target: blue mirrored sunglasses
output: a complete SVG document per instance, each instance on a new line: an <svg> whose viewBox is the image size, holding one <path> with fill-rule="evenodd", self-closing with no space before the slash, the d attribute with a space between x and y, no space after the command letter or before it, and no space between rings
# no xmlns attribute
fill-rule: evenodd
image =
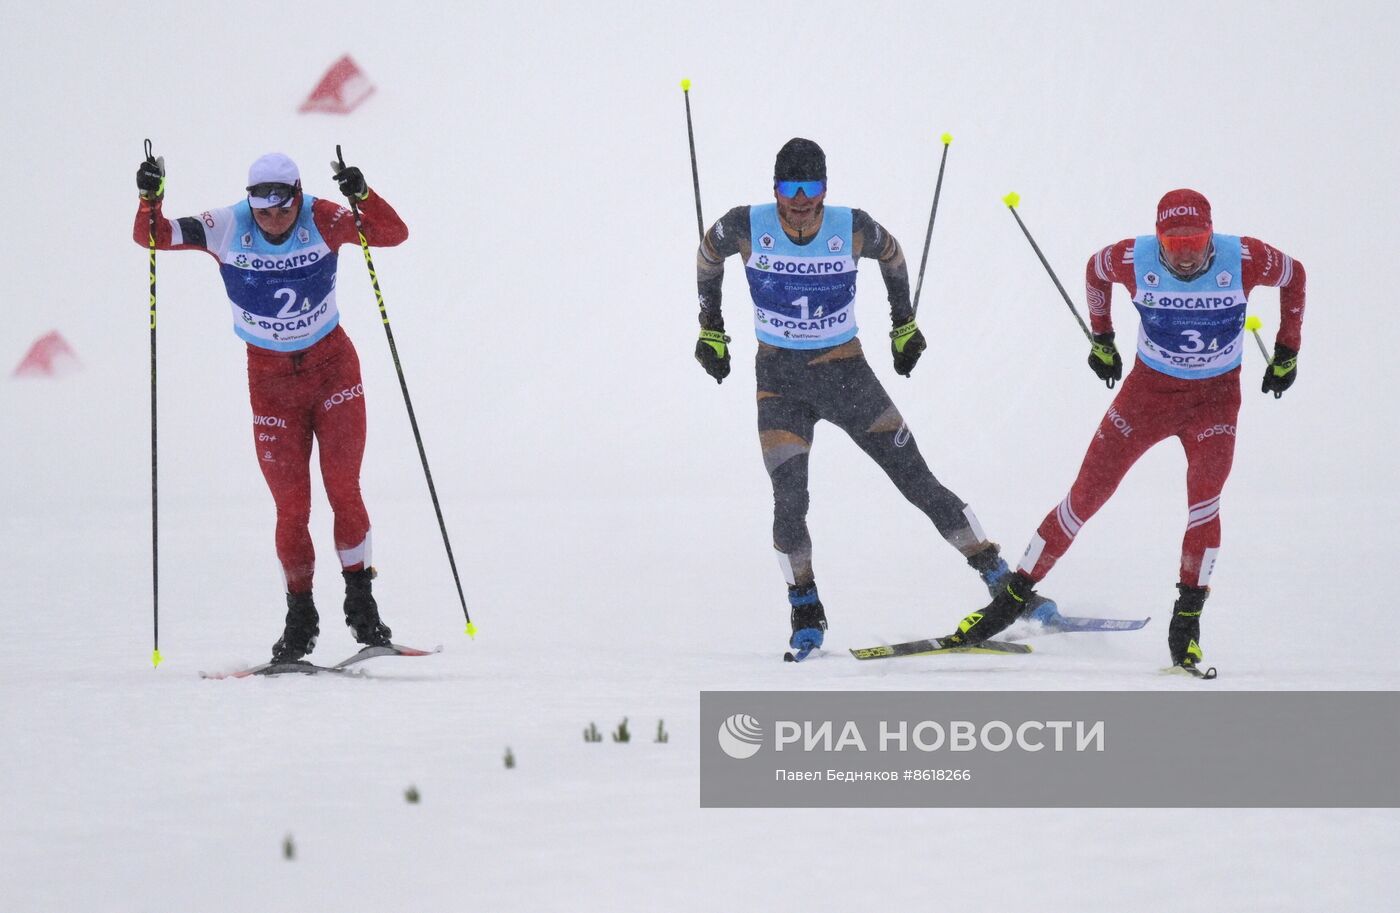
<svg viewBox="0 0 1400 913"><path fill-rule="evenodd" d="M809 199L826 192L826 180L809 180L807 181L775 181L775 188L780 195L786 198L794 198L799 192L803 192Z"/></svg>

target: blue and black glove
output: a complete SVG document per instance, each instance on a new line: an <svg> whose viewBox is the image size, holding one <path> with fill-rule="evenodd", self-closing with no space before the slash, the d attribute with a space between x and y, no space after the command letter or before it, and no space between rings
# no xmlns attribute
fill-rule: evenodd
<svg viewBox="0 0 1400 913"><path fill-rule="evenodd" d="M141 199L153 202L163 198L164 188L165 170L163 157L157 158L147 157L138 168L136 180Z"/></svg>
<svg viewBox="0 0 1400 913"><path fill-rule="evenodd" d="M923 351L928 347L926 341L913 318L905 324L892 330L890 334L893 359L896 373L909 377Z"/></svg>
<svg viewBox="0 0 1400 913"><path fill-rule="evenodd" d="M1098 378L1104 381L1111 390L1117 381L1122 379L1122 361L1115 344L1115 332L1110 332L1093 335L1091 351L1088 357L1088 365Z"/></svg>
<svg viewBox="0 0 1400 913"><path fill-rule="evenodd" d="M1272 392L1277 400L1293 385L1297 375L1297 350L1276 342L1273 359L1265 370L1261 392L1267 393Z"/></svg>
<svg viewBox="0 0 1400 913"><path fill-rule="evenodd" d="M695 358L709 375L719 383L730 373L730 356L727 346L731 339L721 330L701 330L695 349Z"/></svg>

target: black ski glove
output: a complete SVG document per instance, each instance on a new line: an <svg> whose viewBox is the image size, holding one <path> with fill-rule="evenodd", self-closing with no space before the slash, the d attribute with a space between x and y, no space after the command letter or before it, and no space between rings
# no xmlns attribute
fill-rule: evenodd
<svg viewBox="0 0 1400 913"><path fill-rule="evenodd" d="M338 162L331 165L334 171L333 178L338 184L343 195L350 199L362 202L368 195L368 188L362 173L358 167L351 166L343 167Z"/></svg>
<svg viewBox="0 0 1400 913"><path fill-rule="evenodd" d="M163 197L165 171L163 157L157 158L148 157L139 166L136 178L136 182L142 199L155 202Z"/></svg>
<svg viewBox="0 0 1400 913"><path fill-rule="evenodd" d="M896 373L906 377L910 376L921 354L927 347L926 340L915 322L912 318L909 322L891 331L891 347Z"/></svg>
<svg viewBox="0 0 1400 913"><path fill-rule="evenodd" d="M1122 361L1115 344L1115 332L1093 334L1091 352L1088 358L1088 365L1098 378L1104 381L1111 390L1117 381L1122 379Z"/></svg>
<svg viewBox="0 0 1400 913"><path fill-rule="evenodd" d="M1267 393L1273 392L1275 398L1281 398L1282 394L1289 389L1296 380L1298 352L1280 343L1276 343L1272 362L1266 367L1261 392Z"/></svg>
<svg viewBox="0 0 1400 913"><path fill-rule="evenodd" d="M727 346L731 339L721 330L701 330L695 349L695 357L705 371L719 383L730 373L730 357Z"/></svg>

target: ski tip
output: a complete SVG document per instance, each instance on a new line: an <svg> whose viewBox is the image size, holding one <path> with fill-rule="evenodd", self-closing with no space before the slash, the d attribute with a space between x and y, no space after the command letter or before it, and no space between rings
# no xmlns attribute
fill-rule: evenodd
<svg viewBox="0 0 1400 913"><path fill-rule="evenodd" d="M687 78L683 78L680 82L680 87L684 92L688 92L691 86L691 80Z"/></svg>
<svg viewBox="0 0 1400 913"><path fill-rule="evenodd" d="M244 678L252 676L259 667L255 666L231 671L201 671L198 673L201 680L223 680Z"/></svg>
<svg viewBox="0 0 1400 913"><path fill-rule="evenodd" d="M468 621L466 624L464 632L470 639L475 639L477 631L477 628L474 622Z"/></svg>
<svg viewBox="0 0 1400 913"><path fill-rule="evenodd" d="M1246 318L1245 325L1245 329L1252 332L1257 331L1262 328L1263 324L1261 319L1254 315L1250 315Z"/></svg>
<svg viewBox="0 0 1400 913"><path fill-rule="evenodd" d="M377 647L373 646L365 647L358 652L355 656L363 656L367 658L383 655L421 656L431 655L443 652L444 647L440 644L430 649L423 649L391 642L387 647Z"/></svg>
<svg viewBox="0 0 1400 913"><path fill-rule="evenodd" d="M202 670L198 672L200 680L222 680L234 678L246 677L259 667L254 666L232 671L206 671Z"/></svg>
<svg viewBox="0 0 1400 913"><path fill-rule="evenodd" d="M153 668L158 668L163 659L158 647L152 651L152 658Z"/></svg>
<svg viewBox="0 0 1400 913"><path fill-rule="evenodd" d="M1009 207L1013 209L1017 208L1020 201L1020 195L1013 191L1010 192L1002 198L1003 202Z"/></svg>
<svg viewBox="0 0 1400 913"><path fill-rule="evenodd" d="M953 140L952 133L944 132L940 138L942 142L945 146L950 145Z"/></svg>

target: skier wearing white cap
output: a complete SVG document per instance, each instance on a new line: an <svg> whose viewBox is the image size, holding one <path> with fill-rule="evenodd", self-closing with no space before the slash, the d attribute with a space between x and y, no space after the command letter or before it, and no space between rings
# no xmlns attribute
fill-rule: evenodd
<svg viewBox="0 0 1400 913"><path fill-rule="evenodd" d="M359 478L367 423L358 354L340 324L335 295L338 247L360 242L351 210L304 193L296 163L281 152L260 156L249 169L245 198L234 204L171 220L162 213L165 179L163 159L146 158L137 172L140 201L133 234L135 242L146 247L153 216L158 250L201 250L216 258L232 308L234 331L246 343L253 437L259 464L276 505L276 548L285 579L287 611L284 633L272 648L274 662L296 662L314 649L320 626L312 594L314 551L309 532L311 448L315 438L325 488L334 514L334 537L346 585L345 615L358 643L387 646L391 631L381 622L372 589L370 521L361 496ZM407 238L407 228L388 202L369 189L359 168L336 166L335 178L343 194L358 201L366 240L374 246L395 246Z"/></svg>

